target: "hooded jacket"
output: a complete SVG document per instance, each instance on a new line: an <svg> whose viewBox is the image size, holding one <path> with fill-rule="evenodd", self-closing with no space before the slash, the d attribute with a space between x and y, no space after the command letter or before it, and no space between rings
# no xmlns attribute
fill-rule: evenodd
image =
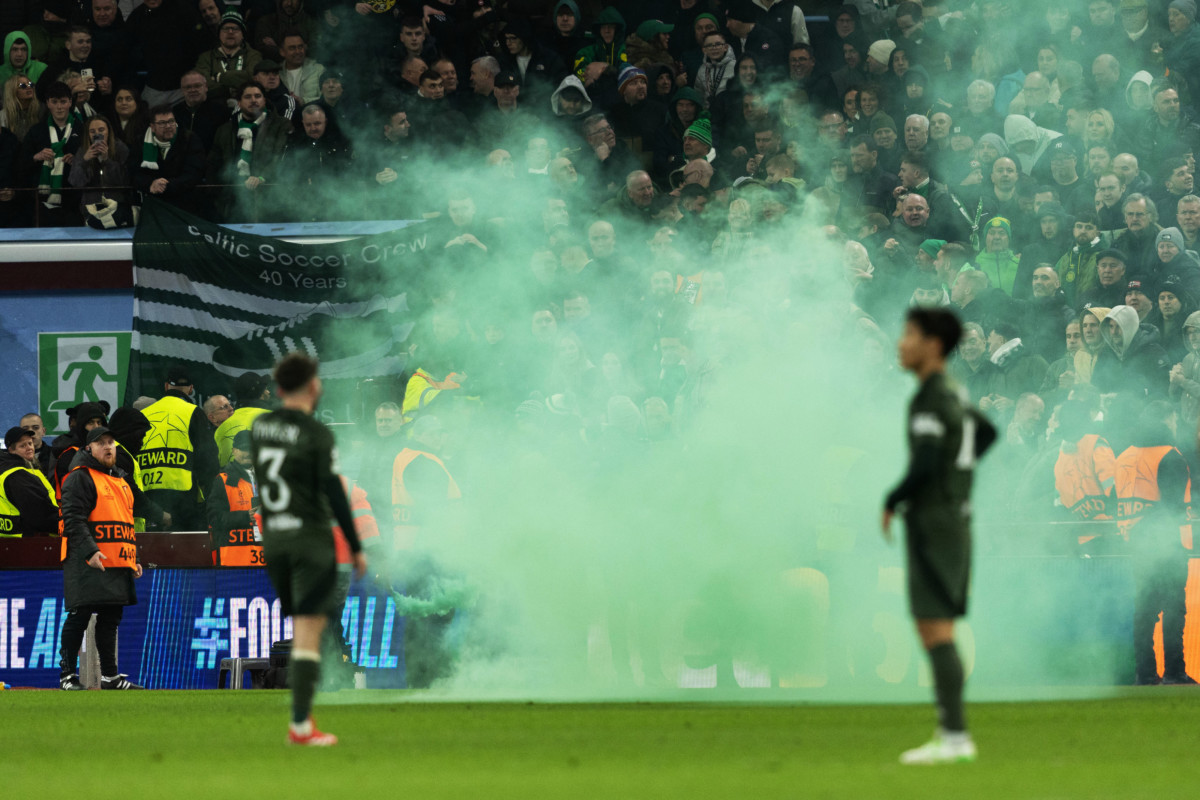
<svg viewBox="0 0 1200 800"><path fill-rule="evenodd" d="M75 419L78 424L72 427L69 432L55 439L53 445L53 453L55 464L52 480L56 489L60 489L62 483L69 471L76 455L84 446L86 431L81 426L91 419L99 418L106 427L108 423L108 416L103 407L98 403L85 402L76 406Z"/></svg>
<svg viewBox="0 0 1200 800"><path fill-rule="evenodd" d="M588 64L595 62L602 62L618 69L629 61L625 50L626 26L624 19L616 8L609 6L600 13L591 27L590 34L592 43L582 48L575 56L574 72L582 80ZM611 43L605 43L600 33L601 26L610 24L618 27Z"/></svg>
<svg viewBox="0 0 1200 800"><path fill-rule="evenodd" d="M548 27L541 37L541 43L557 55L562 64L573 66L575 58L578 52L590 43L584 35L583 16L577 4L572 0L560 0L555 5L552 13L548 21ZM569 10L575 18L576 24L572 32L568 36L563 36L556 27L556 19L563 8Z"/></svg>
<svg viewBox="0 0 1200 800"><path fill-rule="evenodd" d="M1189 430L1195 428L1200 417L1200 353L1192 344L1188 333L1189 329L1200 331L1200 310L1189 314L1183 326L1183 341L1188 353L1182 361L1182 375L1170 382L1169 395L1171 399L1180 402L1182 420Z"/></svg>
<svg viewBox="0 0 1200 800"><path fill-rule="evenodd" d="M1126 86L1124 94L1126 106L1130 109L1134 109L1132 94L1132 89L1135 84L1139 83L1144 84L1148 90L1153 80L1151 73L1145 70L1142 70L1137 72L1131 77Z"/></svg>
<svg viewBox="0 0 1200 800"><path fill-rule="evenodd" d="M1009 157L1016 160L1022 173L1030 175L1038 161L1054 139L1059 138L1061 134L1038 126L1031 120L1021 115L1009 115L1004 121L1004 139L1010 150ZM1031 154L1017 151L1016 145L1027 141L1033 141L1037 144Z"/></svg>
<svg viewBox="0 0 1200 800"><path fill-rule="evenodd" d="M581 79L574 74L564 77L550 97L550 103L553 114L557 117L564 119L572 119L580 121L587 116L593 107L593 103ZM563 112L561 106L561 94L567 88L574 88L580 91L583 95L584 100L580 114L574 117L567 117Z"/></svg>
<svg viewBox="0 0 1200 800"><path fill-rule="evenodd" d="M151 428L150 422L141 411L130 407L120 407L114 411L107 427L119 445L117 452L117 466L131 475L135 474L134 458L141 452L145 437Z"/></svg>
<svg viewBox="0 0 1200 800"><path fill-rule="evenodd" d="M653 174L656 180L666 183L671 172L685 165L682 144L683 136L688 126L682 123L677 112L677 105L680 101L687 100L696 104L698 116L703 113L704 104L702 95L695 89L685 86L677 90L668 104L668 123L660 128L655 137L653 145Z"/></svg>
<svg viewBox="0 0 1200 800"><path fill-rule="evenodd" d="M1091 378L1098 353L1103 349L1108 349L1102 337L1098 344L1090 348L1086 343L1074 354L1074 368L1077 383L1091 383ZM1092 306L1080 313L1081 324L1086 315L1094 316L1102 328L1104 320L1110 312L1110 307Z"/></svg>
<svg viewBox="0 0 1200 800"><path fill-rule="evenodd" d="M1032 276L1037 266L1043 263L1056 264L1062 256L1070 250L1074 243L1072 235L1073 220L1059 203L1044 204L1041 214L1033 221L1035 234L1034 238L1021 247L1020 260L1013 293L1014 299L1028 299L1032 297ZM1047 239L1041 235L1040 225L1041 217L1052 215L1058 219L1059 229L1057 236Z"/></svg>
<svg viewBox="0 0 1200 800"><path fill-rule="evenodd" d="M0 85L15 75L26 75L35 85L47 68L47 64L33 58L33 50L31 41L27 34L21 31L12 31L4 38L3 52L0 56ZM19 40L24 42L29 53L25 66L19 70L12 67L9 62L12 45Z"/></svg>
<svg viewBox="0 0 1200 800"><path fill-rule="evenodd" d="M1126 305L1113 307L1108 317L1116 322L1121 338L1120 342L1115 342L1107 324L1101 323L1101 335L1107 346L1099 351L1093 370L1091 383L1103 393L1120 392L1158 398L1166 395L1168 388L1169 359L1161 343L1161 337L1157 328L1150 324L1140 323L1136 310Z"/></svg>

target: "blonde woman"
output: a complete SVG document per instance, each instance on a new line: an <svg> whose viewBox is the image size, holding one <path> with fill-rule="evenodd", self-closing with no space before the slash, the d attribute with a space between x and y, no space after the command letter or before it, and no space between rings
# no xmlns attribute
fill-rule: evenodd
<svg viewBox="0 0 1200 800"><path fill-rule="evenodd" d="M1084 135L1084 152L1097 145L1108 145L1113 148L1114 152L1121 152L1122 150L1113 139L1116 127L1112 114L1107 109L1097 109L1088 114Z"/></svg>
<svg viewBox="0 0 1200 800"><path fill-rule="evenodd" d="M42 118L43 108L36 95L34 82L28 76L14 75L4 83L3 106L0 110L0 127L8 128L22 142L29 129Z"/></svg>

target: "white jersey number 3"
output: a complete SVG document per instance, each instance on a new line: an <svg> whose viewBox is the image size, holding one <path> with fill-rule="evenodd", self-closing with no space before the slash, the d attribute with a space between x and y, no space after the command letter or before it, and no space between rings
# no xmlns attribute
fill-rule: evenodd
<svg viewBox="0 0 1200 800"><path fill-rule="evenodd" d="M260 480L259 492L263 507L271 512L280 512L286 510L290 504L291 494L289 486L281 478L280 472L286 455L286 449L274 447L264 447L259 449L259 459L266 467Z"/></svg>

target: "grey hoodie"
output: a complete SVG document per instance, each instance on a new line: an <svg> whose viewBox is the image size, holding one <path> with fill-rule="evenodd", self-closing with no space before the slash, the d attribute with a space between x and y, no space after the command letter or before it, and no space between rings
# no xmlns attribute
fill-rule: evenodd
<svg viewBox="0 0 1200 800"><path fill-rule="evenodd" d="M1008 156L1016 160L1022 173L1027 175L1031 173L1035 165L1054 139L1059 138L1062 134L1038 126L1027 117L1019 115L1009 115L1004 122L1004 137L1010 149ZM1020 152L1016 149L1015 144L1031 140L1037 143L1034 150L1028 154Z"/></svg>
<svg viewBox="0 0 1200 800"><path fill-rule="evenodd" d="M572 73L563 79L553 93L550 100L551 107L555 116L564 116L561 107L561 94L563 90L569 87L573 87L579 90L583 94L584 100L581 112L579 116L581 117L592 109L593 104L582 81Z"/></svg>
<svg viewBox="0 0 1200 800"><path fill-rule="evenodd" d="M1188 335L1188 329L1200 329L1200 311L1195 311L1188 316L1183 327L1184 333L1184 343L1189 352L1182 363L1183 369L1182 380L1170 384L1170 398L1179 400L1183 420L1194 428L1200 418L1200 354L1191 345Z"/></svg>
<svg viewBox="0 0 1200 800"><path fill-rule="evenodd" d="M1129 353L1130 346L1139 328L1140 321L1136 310L1126 305L1119 305L1112 308L1106 318L1116 321L1122 334L1122 342L1119 350L1114 344L1108 325L1101 323L1101 334L1106 343L1110 345L1121 360Z"/></svg>

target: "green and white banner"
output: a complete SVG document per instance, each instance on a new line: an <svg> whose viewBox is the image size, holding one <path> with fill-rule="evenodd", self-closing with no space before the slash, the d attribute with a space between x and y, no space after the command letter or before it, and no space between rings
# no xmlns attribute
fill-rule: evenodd
<svg viewBox="0 0 1200 800"><path fill-rule="evenodd" d="M49 436L68 432L67 409L83 402L106 402L114 409L120 406L121 394L128 380L131 332L98 332L38 333L39 411Z"/></svg>
<svg viewBox="0 0 1200 800"><path fill-rule="evenodd" d="M290 351L301 351L319 359L326 388L326 409L342 409L360 381L399 376L405 368L407 342L417 311L411 304L414 286L424 271L429 234L421 226L340 241L300 244L223 228L163 203L149 202L144 206L133 244L134 309L130 395L160 396L168 367L183 364L201 396L228 393L235 379L246 372L268 375L279 358ZM343 412L324 421L345 421Z"/></svg>

